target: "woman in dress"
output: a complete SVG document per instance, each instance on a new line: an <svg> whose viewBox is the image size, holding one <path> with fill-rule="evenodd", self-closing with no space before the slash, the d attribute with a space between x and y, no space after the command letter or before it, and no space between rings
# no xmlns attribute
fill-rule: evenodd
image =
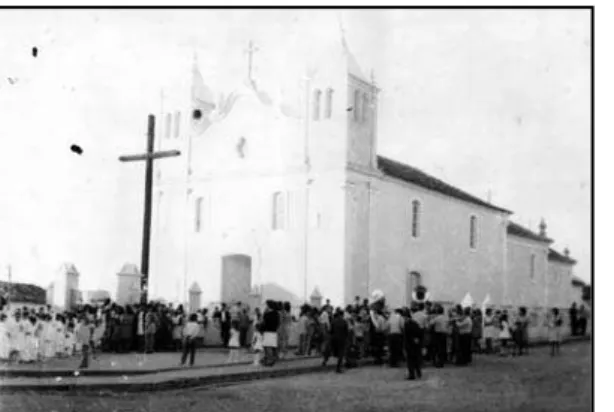
<svg viewBox="0 0 614 412"><path fill-rule="evenodd" d="M547 320L548 335L548 339L551 347L551 356L555 356L555 354L560 354L561 330L563 322L559 312L558 308L553 308L550 315Z"/></svg>
<svg viewBox="0 0 614 412"><path fill-rule="evenodd" d="M483 320L484 328L483 332L485 344L485 353L490 354L493 352L493 342L497 339L496 333L494 316L491 308L487 308Z"/></svg>
<svg viewBox="0 0 614 412"><path fill-rule="evenodd" d="M278 346L278 338L277 333L280 323L280 317L274 301L270 300L266 302L267 307L263 316L263 345L265 353L264 360L264 366L273 366L276 359L276 353Z"/></svg>
<svg viewBox="0 0 614 412"><path fill-rule="evenodd" d="M289 337L292 320L290 311L291 307L289 302L284 302L283 304L279 303L280 309L280 325L278 333L279 339L279 350L280 358L286 358L287 352Z"/></svg>

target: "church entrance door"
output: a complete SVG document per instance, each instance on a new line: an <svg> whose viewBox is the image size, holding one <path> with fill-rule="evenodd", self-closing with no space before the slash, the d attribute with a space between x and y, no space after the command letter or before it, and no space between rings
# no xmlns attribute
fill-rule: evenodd
<svg viewBox="0 0 614 412"><path fill-rule="evenodd" d="M247 302L251 288L251 268L252 264L250 255L235 254L222 256L222 269L221 294L222 302L229 303L236 301Z"/></svg>

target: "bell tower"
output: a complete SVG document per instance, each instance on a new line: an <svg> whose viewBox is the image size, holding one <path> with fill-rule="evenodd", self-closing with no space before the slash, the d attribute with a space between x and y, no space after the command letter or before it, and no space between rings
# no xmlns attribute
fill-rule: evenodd
<svg viewBox="0 0 614 412"><path fill-rule="evenodd" d="M348 98L347 121L347 166L362 169L377 168L377 136L376 132L378 107L378 89L374 82L374 77L372 73L371 81L367 81L358 70L358 66L351 57L348 69L347 94Z"/></svg>

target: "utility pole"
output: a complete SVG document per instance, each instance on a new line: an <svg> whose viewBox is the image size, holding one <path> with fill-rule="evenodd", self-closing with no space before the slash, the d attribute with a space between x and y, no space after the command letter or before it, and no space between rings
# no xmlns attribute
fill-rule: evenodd
<svg viewBox="0 0 614 412"><path fill-rule="evenodd" d="M145 191L144 202L143 225L142 250L141 261L141 303L146 304L148 300L149 257L150 253L151 222L152 204L153 174L153 164L154 160L168 157L175 157L181 154L179 150L160 151L154 152L155 126L155 116L150 114L148 118L147 145L147 149L146 153L133 155L120 156L119 161L124 162L145 161L146 166L145 171Z"/></svg>

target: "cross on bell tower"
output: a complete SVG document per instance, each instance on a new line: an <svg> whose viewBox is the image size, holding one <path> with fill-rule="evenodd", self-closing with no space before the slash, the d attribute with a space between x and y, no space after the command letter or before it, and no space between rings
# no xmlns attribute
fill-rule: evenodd
<svg viewBox="0 0 614 412"><path fill-rule="evenodd" d="M244 51L247 53L248 57L248 67L247 80L250 82L254 81L253 80L252 76L253 66L253 57L255 52L259 51L259 49L254 45L253 41L250 40L248 44L248 48Z"/></svg>

